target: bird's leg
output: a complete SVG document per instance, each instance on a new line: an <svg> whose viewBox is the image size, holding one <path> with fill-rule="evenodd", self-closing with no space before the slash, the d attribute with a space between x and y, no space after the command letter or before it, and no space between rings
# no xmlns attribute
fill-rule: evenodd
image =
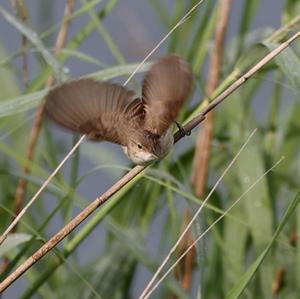
<svg viewBox="0 0 300 299"><path fill-rule="evenodd" d="M179 131L181 137L187 136L191 135L191 131L187 131L177 122L175 122L176 125Z"/></svg>

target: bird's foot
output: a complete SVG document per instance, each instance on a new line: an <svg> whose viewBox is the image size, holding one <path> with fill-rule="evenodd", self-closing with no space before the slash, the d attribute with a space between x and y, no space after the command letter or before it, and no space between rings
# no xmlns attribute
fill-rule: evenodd
<svg viewBox="0 0 300 299"><path fill-rule="evenodd" d="M176 125L179 131L181 138L183 138L185 136L189 136L191 135L191 131L188 131L183 128L178 122L175 122Z"/></svg>

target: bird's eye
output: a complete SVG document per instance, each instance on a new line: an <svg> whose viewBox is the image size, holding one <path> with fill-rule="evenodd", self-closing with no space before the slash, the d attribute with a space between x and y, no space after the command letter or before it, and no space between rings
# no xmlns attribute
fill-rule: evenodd
<svg viewBox="0 0 300 299"><path fill-rule="evenodd" d="M142 149L142 145L139 144L137 145L139 149Z"/></svg>

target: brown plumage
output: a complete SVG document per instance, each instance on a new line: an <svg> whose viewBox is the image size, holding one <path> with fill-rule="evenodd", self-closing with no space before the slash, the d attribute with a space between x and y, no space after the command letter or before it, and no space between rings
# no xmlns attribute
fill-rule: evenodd
<svg viewBox="0 0 300 299"><path fill-rule="evenodd" d="M122 145L126 154L136 163L140 164L161 158L166 154L173 142L171 128L188 96L192 86L192 74L186 62L177 55L170 54L155 63L145 77L142 88L142 99L138 98L133 92L119 85L106 82L98 82L91 79L82 79L68 82L50 91L46 98L45 111L47 116L62 126L73 131L87 135L89 139L100 141L105 140Z"/></svg>
<svg viewBox="0 0 300 299"><path fill-rule="evenodd" d="M78 133L87 134L90 139L97 140L105 140L124 145L126 141L123 141L123 136L120 132L119 128L127 124L130 119L135 115L131 115L132 109L127 109L132 105L134 98L134 92L130 91L116 84L105 82L97 82L91 79L79 79L81 80L71 81L60 86L50 91L46 98L46 102L45 111L47 116L62 126Z"/></svg>
<svg viewBox="0 0 300 299"><path fill-rule="evenodd" d="M187 99L192 86L192 76L191 71L187 63L180 57L174 54L170 54L157 62L146 75L142 87L142 97L146 109L145 128L160 135L164 133L177 118L183 105Z"/></svg>

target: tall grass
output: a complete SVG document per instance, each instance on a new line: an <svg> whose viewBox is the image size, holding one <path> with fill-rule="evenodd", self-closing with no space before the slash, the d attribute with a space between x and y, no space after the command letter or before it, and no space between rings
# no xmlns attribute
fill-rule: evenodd
<svg viewBox="0 0 300 299"><path fill-rule="evenodd" d="M221 214L260 176L284 155L286 159L253 189L246 196L196 247L193 269L189 269L192 280L189 290L183 290L180 278L188 273L180 267L163 282L153 297L158 298L250 298L300 298L300 249L297 241L300 215L297 207L299 187L300 77L299 42L296 42L225 100L215 112L215 123L206 194L210 189L251 131L258 127L258 132L223 181L196 221L192 233L195 238ZM191 183L196 134L183 139L166 159L154 165L123 188L53 251L30 269L3 294L4 298L137 298L167 252L177 239L184 225L186 210L193 214L204 198L195 197ZM109 25L114 18L123 17L119 1L80 1L75 7L67 43L56 58L48 41L54 40L61 25L52 20L51 26L44 32L30 23L30 15L42 8L30 7L28 21L20 27L21 21L6 4L6 11L11 17L9 26L17 29L14 38L20 42L13 52L5 51L5 36L1 37L0 60L0 153L0 233L10 224L15 208L15 190L26 162L26 150L32 123L32 112L42 101L47 91L45 87L48 77L52 74L59 80L64 80L73 75L64 70L78 61L92 67L87 75L102 80L119 80L129 76L140 61L128 62L125 53L111 32L116 32ZM0 277L1 281L93 199L100 194L130 167L115 146L84 143L63 171L58 174L22 220L14 237L9 238L0 248L1 262L8 261ZM271 1L254 1L232 2L241 9L229 22L234 31L227 35L220 84L211 97L215 97L266 54L300 28L299 2L287 0L282 6L281 27L253 29L258 15L269 14L272 9ZM186 58L192 66L195 79L195 92L191 103L182 114L181 119L183 123L200 111L209 100L205 92L208 65L218 19L218 1L206 1L166 40L166 52L176 52ZM30 175L24 177L28 183L26 199L30 199L68 150L77 141L45 121L41 130L34 160L30 162ZM143 5L153 14L154 22L161 22L161 37L170 30L196 1L168 1L144 0ZM92 56L83 50L89 39L106 45L115 63L110 63L101 56ZM21 34L27 35L30 79L26 86L22 83ZM134 11L131 0L121 6ZM56 2L51 0L46 9L55 9ZM270 7L268 11L260 12L267 2ZM139 72L147 71L148 63ZM139 47L132 44L132 51Z"/></svg>

